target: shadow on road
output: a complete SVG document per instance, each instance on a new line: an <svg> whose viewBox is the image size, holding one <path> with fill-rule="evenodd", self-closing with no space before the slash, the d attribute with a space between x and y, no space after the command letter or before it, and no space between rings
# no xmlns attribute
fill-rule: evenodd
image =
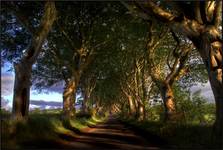
<svg viewBox="0 0 223 150"><path fill-rule="evenodd" d="M91 125L90 127L80 131L72 126L69 121L63 122L63 126L72 132L66 133L56 133L56 140L47 140L43 138L37 139L34 141L27 141L27 143L23 143L24 146L23 149L61 149L89 150L103 150L101 149L110 150L141 150L156 149L160 149L164 146L161 141L156 142L157 138L153 136L146 133L146 137L141 133L137 131L133 128L125 125L114 118L110 117L106 122L98 124L94 126Z"/></svg>
<svg viewBox="0 0 223 150"><path fill-rule="evenodd" d="M99 124L95 126L91 126L88 128L82 131L80 131L67 124L66 127L74 133L74 134L70 135L66 134L58 134L61 140L60 143L66 147L66 148L85 149L111 149L124 150L128 150L155 149L160 149L160 145L147 140L138 134L115 119L111 117L107 122Z"/></svg>

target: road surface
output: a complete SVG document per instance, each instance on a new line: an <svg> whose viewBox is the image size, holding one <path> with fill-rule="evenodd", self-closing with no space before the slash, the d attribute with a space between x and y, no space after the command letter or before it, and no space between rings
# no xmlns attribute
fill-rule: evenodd
<svg viewBox="0 0 223 150"><path fill-rule="evenodd" d="M98 124L98 125L91 127L87 128L79 133L78 133L74 130L73 134L59 134L60 139L56 142L44 141L40 141L39 140L38 145L29 143L29 147L31 144L33 148L56 149L64 149L87 150L140 150L157 149L161 149L159 144L141 136L131 129L132 128L127 127L121 123L116 119L112 117L110 117L106 122ZM153 139L152 134L149 139Z"/></svg>

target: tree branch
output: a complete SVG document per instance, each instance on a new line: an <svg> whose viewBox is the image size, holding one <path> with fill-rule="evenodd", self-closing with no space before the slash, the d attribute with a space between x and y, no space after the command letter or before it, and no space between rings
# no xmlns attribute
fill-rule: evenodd
<svg viewBox="0 0 223 150"><path fill-rule="evenodd" d="M206 18L209 23L213 22L212 21L213 15L213 10L215 9L213 9L215 2L216 1L205 1L205 6Z"/></svg>
<svg viewBox="0 0 223 150"><path fill-rule="evenodd" d="M30 59L28 60L32 63L34 63L37 58L39 54L42 49L42 46L47 36L51 29L53 24L56 19L57 12L56 10L55 3L50 1L45 2L44 13L41 19L40 24L36 32L33 36L32 39L32 43L30 49L28 50L26 59Z"/></svg>
<svg viewBox="0 0 223 150"><path fill-rule="evenodd" d="M167 58L167 65L170 70L172 70L172 68L170 64L170 59L171 53L174 51L169 51Z"/></svg>
<svg viewBox="0 0 223 150"><path fill-rule="evenodd" d="M57 20L56 23L56 24L59 28L62 33L66 39L68 44L70 47L70 48L75 50L76 49L75 45L74 45L72 40L71 39L65 31L63 27L61 27L61 26L58 22Z"/></svg>
<svg viewBox="0 0 223 150"><path fill-rule="evenodd" d="M218 27L220 24L222 20L221 21L222 15L222 1L221 0L217 0L216 5L214 10L213 19L215 27Z"/></svg>
<svg viewBox="0 0 223 150"><path fill-rule="evenodd" d="M174 57L179 57L179 53L178 55L177 50L178 50L180 45L180 41L176 34L171 30L171 33L174 39L177 43L176 47L174 48L173 53Z"/></svg>
<svg viewBox="0 0 223 150"><path fill-rule="evenodd" d="M149 18L147 14L138 10L137 11L135 7L134 6L133 4L133 6L121 0L120 1L131 13L132 14L145 20L149 20Z"/></svg>
<svg viewBox="0 0 223 150"><path fill-rule="evenodd" d="M164 10L158 6L153 2L149 0L144 4L143 5L145 9L146 7L147 13L151 13L157 18L162 21L167 23L173 21L176 16L175 16L172 14ZM141 4L142 6L142 1Z"/></svg>

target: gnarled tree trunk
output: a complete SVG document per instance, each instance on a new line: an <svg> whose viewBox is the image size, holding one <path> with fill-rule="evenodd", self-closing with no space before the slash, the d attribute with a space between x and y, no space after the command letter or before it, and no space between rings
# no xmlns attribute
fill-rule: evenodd
<svg viewBox="0 0 223 150"><path fill-rule="evenodd" d="M14 92L13 99L12 118L16 120L20 120L24 118L28 115L29 106L30 94L30 89L31 83L30 78L31 80L32 65L35 63L38 56L41 51L42 46L56 18L56 11L55 4L52 2L46 2L43 17L41 18L41 22L39 28L38 28L36 33L33 35L30 46L27 51L25 55L24 55L19 63L15 64L14 63L15 71Z"/></svg>
<svg viewBox="0 0 223 150"><path fill-rule="evenodd" d="M144 121L145 119L145 105L144 105L141 103L139 103L138 108L138 119L137 117L138 121Z"/></svg>
<svg viewBox="0 0 223 150"><path fill-rule="evenodd" d="M68 118L69 118L75 115L75 107L76 91L76 87L77 89L75 81L72 79L66 83L63 94L63 117Z"/></svg>
<svg viewBox="0 0 223 150"><path fill-rule="evenodd" d="M174 115L176 114L176 110L175 105L174 97L172 89L170 85L166 83L164 83L162 89L161 88L161 93L164 105L165 110L165 114L164 118L165 116L164 120L166 121L170 121L174 119Z"/></svg>
<svg viewBox="0 0 223 150"><path fill-rule="evenodd" d="M193 39L194 44L196 45L203 60L205 65L208 72L210 84L215 98L216 110L216 118L214 126L215 132L216 132L218 136L223 137L223 90L222 71L223 67L222 62L222 42L217 40L218 39L210 39L214 37L216 37L215 36L211 30L209 30L201 35L201 38L197 39Z"/></svg>
<svg viewBox="0 0 223 150"><path fill-rule="evenodd" d="M22 117L28 116L29 103L30 93L30 87L31 83L30 82L32 66L31 64L25 62L21 62L18 64L14 64L15 72L16 76L15 77L14 89L13 102L13 111L12 109L13 117L18 120L20 120L24 118Z"/></svg>
<svg viewBox="0 0 223 150"><path fill-rule="evenodd" d="M134 104L132 96L128 96L128 100L130 113L131 116L134 116L135 114L136 113Z"/></svg>
<svg viewBox="0 0 223 150"><path fill-rule="evenodd" d="M68 80L66 82L63 94L63 117L67 119L68 119L75 116L76 110L75 111L76 94L77 89L80 79L80 73L77 71L73 70L73 76Z"/></svg>

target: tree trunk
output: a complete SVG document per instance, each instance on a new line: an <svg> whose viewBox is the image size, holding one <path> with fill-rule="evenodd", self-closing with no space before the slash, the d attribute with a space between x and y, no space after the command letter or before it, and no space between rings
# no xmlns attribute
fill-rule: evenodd
<svg viewBox="0 0 223 150"><path fill-rule="evenodd" d="M203 34L201 38L193 40L193 41L195 45L198 49L201 56L203 60L205 65L208 72L210 84L215 98L216 112L216 119L214 125L214 129L217 135L218 136L223 137L223 92L222 69L222 43L219 41L210 41L210 35L204 34Z"/></svg>
<svg viewBox="0 0 223 150"><path fill-rule="evenodd" d="M42 46L56 18L56 11L55 4L52 2L46 2L43 16L41 19L41 21L36 33L33 33L33 34L30 46L26 53L21 59L21 60L18 64L14 64L15 72L14 90L13 99L12 117L16 120L20 120L24 118L28 115L29 108L30 92L31 80L30 82L32 70L32 65L35 63L38 56L41 51Z"/></svg>
<svg viewBox="0 0 223 150"><path fill-rule="evenodd" d="M145 106L144 105L140 103L139 105L138 112L139 110L138 115L138 121L144 121L145 119Z"/></svg>
<svg viewBox="0 0 223 150"><path fill-rule="evenodd" d="M175 113L176 115L176 110L175 105L173 92L171 86L168 84L164 83L163 87L162 88L161 93L164 105L165 111L164 121L172 121L174 118Z"/></svg>
<svg viewBox="0 0 223 150"><path fill-rule="evenodd" d="M190 27L185 26L182 24L178 24L180 25L179 29L181 29L183 34L187 36L193 43L198 50L200 54L208 72L209 80L215 99L216 111L216 119L214 125L215 132L217 136L223 137L223 91L222 70L223 66L222 53L222 42L219 30L216 26L212 25L208 25L204 26L195 25L193 26L198 27L201 29L197 31L195 35L191 34Z"/></svg>
<svg viewBox="0 0 223 150"><path fill-rule="evenodd" d="M13 99L13 107L12 111L13 117L15 120L21 120L25 117L28 116L29 106L30 92L31 80L30 82L32 65L26 62L21 62L18 64L14 64L15 72L14 92Z"/></svg>
<svg viewBox="0 0 223 150"><path fill-rule="evenodd" d="M136 112L135 111L135 106L134 105L132 96L128 96L129 107L130 111L130 115L133 116L134 116Z"/></svg>
<svg viewBox="0 0 223 150"><path fill-rule="evenodd" d="M77 89L75 81L72 79L66 83L63 94L63 114L65 118L69 118L75 115L75 108L76 92L76 87Z"/></svg>

